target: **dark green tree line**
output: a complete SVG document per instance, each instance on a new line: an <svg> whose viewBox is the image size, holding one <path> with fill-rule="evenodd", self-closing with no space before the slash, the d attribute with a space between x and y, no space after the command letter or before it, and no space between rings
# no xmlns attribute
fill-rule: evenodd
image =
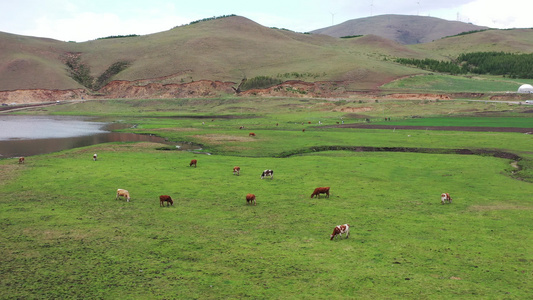
<svg viewBox="0 0 533 300"><path fill-rule="evenodd" d="M501 52L474 52L459 55L454 61L440 61L432 59L417 59L397 58L396 62L407 65L415 66L415 67L436 72L449 73L454 75L459 74L465 74L469 73L480 74L500 75L515 78L533 79L533 53L527 54L517 54Z"/></svg>

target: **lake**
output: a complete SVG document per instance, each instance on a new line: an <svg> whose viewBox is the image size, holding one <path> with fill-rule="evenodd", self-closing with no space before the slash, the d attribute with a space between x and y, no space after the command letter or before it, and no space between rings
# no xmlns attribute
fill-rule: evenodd
<svg viewBox="0 0 533 300"><path fill-rule="evenodd" d="M126 128L132 125L121 123L116 123L94 122L90 118L66 116L34 116L0 115L0 159L4 158L35 155L49 153L69 149L88 146L102 143L115 142L133 142L142 141L153 142L176 146L183 150L192 150L199 149L199 146L195 145L175 143L169 142L163 138L151 135L143 135L131 133L125 133L111 132L111 130Z"/></svg>

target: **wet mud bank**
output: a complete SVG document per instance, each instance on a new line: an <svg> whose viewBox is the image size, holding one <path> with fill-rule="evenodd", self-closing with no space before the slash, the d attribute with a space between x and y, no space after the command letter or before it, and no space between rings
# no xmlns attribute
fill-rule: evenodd
<svg viewBox="0 0 533 300"><path fill-rule="evenodd" d="M316 146L291 152L283 152L277 156L281 158L288 157L295 155L324 151L343 151L366 152L404 152L415 153L438 154L450 154L473 155L490 156L518 161L523 158L513 153L501 151L484 149L458 149L436 148L421 148L399 147L380 147L358 146Z"/></svg>

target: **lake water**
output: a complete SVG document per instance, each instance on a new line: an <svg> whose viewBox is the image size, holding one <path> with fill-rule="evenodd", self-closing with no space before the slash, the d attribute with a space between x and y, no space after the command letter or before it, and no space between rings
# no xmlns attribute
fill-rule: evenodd
<svg viewBox="0 0 533 300"><path fill-rule="evenodd" d="M109 130L124 128L129 125L121 123L114 123L94 122L87 118L79 117L45 116L26 116L0 115L0 159L9 157L28 156L54 152L69 149L88 146L101 143L114 142L124 142L143 141L160 143L176 146L183 150L190 150L199 149L196 145L173 143L156 136L112 132Z"/></svg>

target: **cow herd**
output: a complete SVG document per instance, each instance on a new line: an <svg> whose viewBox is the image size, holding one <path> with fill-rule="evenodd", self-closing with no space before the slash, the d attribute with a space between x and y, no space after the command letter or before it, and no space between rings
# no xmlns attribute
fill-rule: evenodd
<svg viewBox="0 0 533 300"><path fill-rule="evenodd" d="M346 238L348 238L350 225L348 223L343 225L337 225L330 236L330 241L338 237L342 238L342 234L345 234ZM330 187L316 187L311 195L311 198L315 197L319 198L321 194L325 194L326 199L330 197ZM173 205L174 202L170 195L159 195L160 207L168 206ZM122 189L117 189L115 200L122 198L130 202L131 198L128 190ZM441 204L452 204L452 199L448 193L441 193ZM246 203L252 205L256 206L256 195L250 193L246 195ZM273 179L274 170L268 169L263 171L260 177L262 179L269 177ZM233 175L239 175L241 169L238 165L233 168ZM197 167L197 159L191 159L189 166ZM24 156L18 159L18 164L24 164L25 160ZM97 159L97 154L94 154L92 158L95 162Z"/></svg>

